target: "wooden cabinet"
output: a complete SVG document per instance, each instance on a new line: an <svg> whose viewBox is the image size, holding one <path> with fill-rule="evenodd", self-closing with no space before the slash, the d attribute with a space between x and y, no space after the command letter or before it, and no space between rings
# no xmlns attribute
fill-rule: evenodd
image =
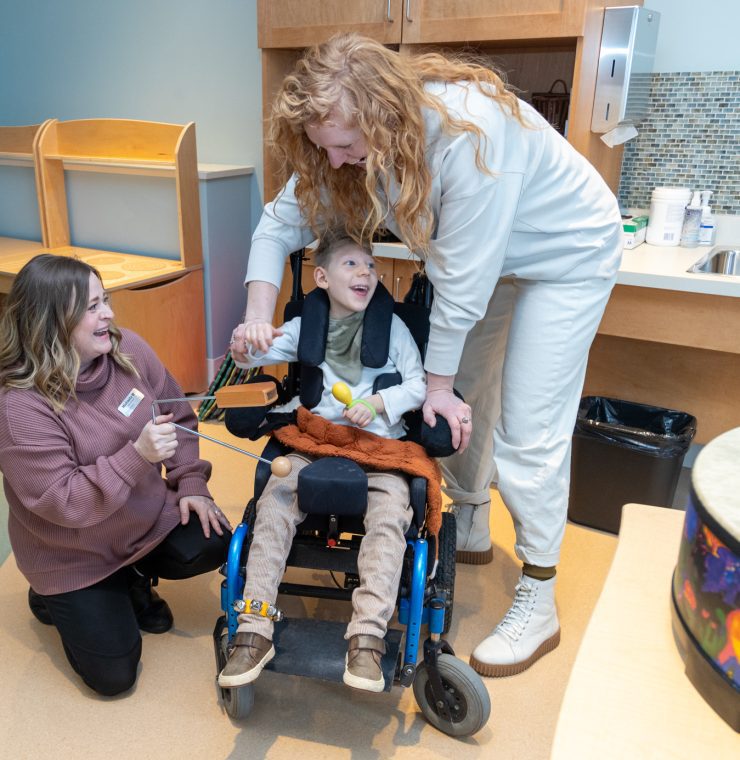
<svg viewBox="0 0 740 760"><path fill-rule="evenodd" d="M494 40L520 40L576 37L583 33L583 29L587 0L463 0L457 3L446 0L403 0L403 18L402 41L406 43L440 43Z"/></svg>
<svg viewBox="0 0 740 760"><path fill-rule="evenodd" d="M633 286L617 285L613 291L590 352L584 394L619 398L687 412L697 417L696 443L705 443L729 429L740 426L740 402L734 389L740 388L740 344L737 339L740 328L740 298Z"/></svg>
<svg viewBox="0 0 740 760"><path fill-rule="evenodd" d="M400 43L402 25L401 0L303 0L258 0L258 43L260 48L279 48L302 47L322 42L334 33L355 31L387 44Z"/></svg>
<svg viewBox="0 0 740 760"><path fill-rule="evenodd" d="M322 42L334 33L352 31L366 35L386 44L414 43L440 43L497 40L549 39L579 36L583 31L588 0L457 0L352 0L260 0L258 40L261 48L279 48L302 47Z"/></svg>

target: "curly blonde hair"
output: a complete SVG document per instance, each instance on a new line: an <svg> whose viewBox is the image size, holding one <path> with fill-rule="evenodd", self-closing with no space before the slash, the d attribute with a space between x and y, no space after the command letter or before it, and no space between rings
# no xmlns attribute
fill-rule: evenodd
<svg viewBox="0 0 740 760"><path fill-rule="evenodd" d="M401 191L392 211L404 241L413 251L427 255L434 218L429 203L431 177L425 161L425 129L422 108L432 108L439 114L443 131L449 134L471 133L477 141L476 163L480 171L486 171L480 148L486 139L481 129L471 122L451 116L442 101L424 89L427 82L470 82L524 125L517 98L492 69L466 59L433 53L405 57L364 36L343 33L307 50L283 82L272 106L269 141L285 177L294 171L297 175L296 196L301 210L314 233L320 237L325 228L342 226L356 242L367 243L382 225L390 209L378 190L396 180ZM339 117L348 128L360 128L368 148L364 174L349 164L333 170L324 151L317 150L304 131L306 124L322 124Z"/></svg>
<svg viewBox="0 0 740 760"><path fill-rule="evenodd" d="M36 389L49 403L56 412L60 413L69 399L75 397L75 386L80 367L80 358L73 345L72 333L88 309L90 273L102 280L95 268L77 259L49 254L40 254L26 263L15 278L6 300L0 323L0 388ZM136 368L128 357L119 350L121 332L111 323L110 336L113 347L110 353L111 358L127 372L138 375Z"/></svg>

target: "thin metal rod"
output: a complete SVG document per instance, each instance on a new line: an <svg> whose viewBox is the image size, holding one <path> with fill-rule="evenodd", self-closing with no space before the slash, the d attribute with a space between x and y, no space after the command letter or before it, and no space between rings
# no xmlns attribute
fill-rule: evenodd
<svg viewBox="0 0 740 760"><path fill-rule="evenodd" d="M170 423L176 428L237 452L244 454L272 466L272 462L255 454L209 436L176 423ZM152 421L155 422L157 414L159 403L170 402L184 401L215 398L215 396L203 396L201 397L191 397L168 399L157 399L152 404Z"/></svg>
<svg viewBox="0 0 740 760"><path fill-rule="evenodd" d="M256 459L271 466L272 462L248 451L242 449L204 434L190 429L176 423L169 423L179 429L205 439L209 441Z"/></svg>
<svg viewBox="0 0 740 760"><path fill-rule="evenodd" d="M167 402L188 402L192 400L212 400L216 399L216 395L205 395L203 396L191 396L175 398L165 399L158 399L153 403L157 404Z"/></svg>

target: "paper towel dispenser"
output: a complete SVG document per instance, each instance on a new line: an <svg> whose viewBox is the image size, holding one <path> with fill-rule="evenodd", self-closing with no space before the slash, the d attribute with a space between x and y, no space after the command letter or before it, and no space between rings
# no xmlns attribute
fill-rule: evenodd
<svg viewBox="0 0 740 760"><path fill-rule="evenodd" d="M650 80L653 68L660 14L638 6L605 8L591 128L593 132L602 134L622 125L636 125L646 117L649 106Z"/></svg>

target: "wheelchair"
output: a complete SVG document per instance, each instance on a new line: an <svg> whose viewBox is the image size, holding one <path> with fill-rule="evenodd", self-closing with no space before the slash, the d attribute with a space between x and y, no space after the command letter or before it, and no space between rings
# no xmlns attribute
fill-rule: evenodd
<svg viewBox="0 0 740 760"><path fill-rule="evenodd" d="M388 627L385 656L380 660L387 692L395 681L404 687L413 687L415 699L426 720L439 730L454 737L472 736L486 724L490 714L490 698L481 678L468 664L458 659L444 636L450 629L454 599L456 532L454 515L443 511L441 528L436 538L425 529L427 480L414 476L409 480L413 519L405 540L407 544L397 598L397 621L404 629ZM344 457L325 457L302 469L297 486L300 509L308 515L298 528L286 566L330 573L335 586L281 582L278 594L349 601L359 582L357 558L364 528L362 518L367 502L367 477L358 464ZM342 683L344 667L346 621L338 621L288 618L275 623L273 642L277 654L264 669ZM236 631L245 578L245 571L256 515L256 504L270 476L269 461L290 451L271 437L256 468L254 496L246 506L241 523L234 529L221 584L221 606L224 613L217 619L213 633L217 675L225 666ZM404 321L423 352L428 336L431 286L418 274L406 303L395 303L379 282L377 292ZM426 427L418 410L407 415L408 438L421 442L432 456L446 456L452 453L449 428L440 416L435 429ZM314 312L312 297L325 295L317 290L304 297L300 287L301 251L292 255L293 297L286 307L285 320L303 313L302 324L311 324L311 334L320 334L323 314ZM234 435L258 440L278 417L265 409L226 409L226 426ZM270 378L277 386L280 403L299 393L303 401L306 388L321 380L320 369L292 364L282 382ZM234 688L217 687L226 713L234 719L245 719L252 710L257 686L255 682ZM381 375L378 389L399 382L399 377ZM344 583L337 583L334 573L343 573ZM252 381L263 381L269 376L257 375Z"/></svg>

